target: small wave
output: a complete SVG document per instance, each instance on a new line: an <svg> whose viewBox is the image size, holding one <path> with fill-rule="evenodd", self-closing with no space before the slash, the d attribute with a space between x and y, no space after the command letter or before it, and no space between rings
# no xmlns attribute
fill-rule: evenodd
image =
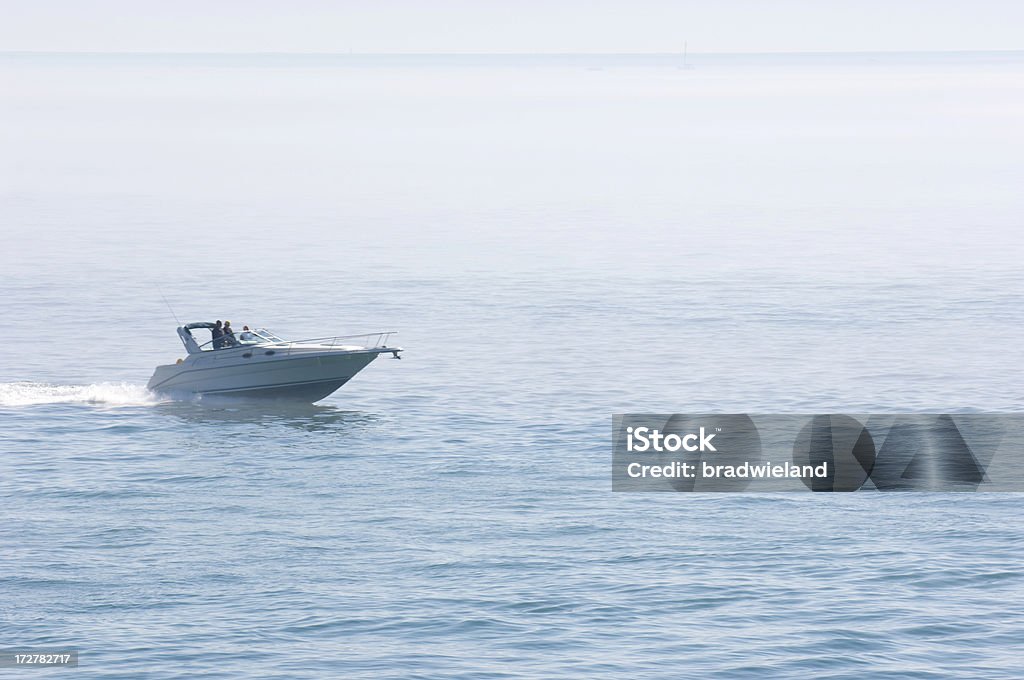
<svg viewBox="0 0 1024 680"><path fill-rule="evenodd" d="M62 385L33 382L14 382L12 383L0 383L0 406L6 407L69 403L118 406L139 406L155 404L160 401L158 397L141 385L123 382L115 383L101 383L86 385Z"/></svg>

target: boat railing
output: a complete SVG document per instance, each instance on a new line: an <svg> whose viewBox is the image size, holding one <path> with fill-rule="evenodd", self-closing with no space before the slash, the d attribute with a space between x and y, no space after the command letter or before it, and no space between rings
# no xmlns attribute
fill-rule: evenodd
<svg viewBox="0 0 1024 680"><path fill-rule="evenodd" d="M250 347L289 353L293 349L314 346L330 349L352 345L362 348L371 349L385 348L390 337L398 331L389 331L354 335L318 337L291 341L282 339L262 329L248 333L250 339L245 338L246 332L234 333L235 343L214 349L215 340L211 340L199 346L201 351L220 351L228 349L241 349Z"/></svg>

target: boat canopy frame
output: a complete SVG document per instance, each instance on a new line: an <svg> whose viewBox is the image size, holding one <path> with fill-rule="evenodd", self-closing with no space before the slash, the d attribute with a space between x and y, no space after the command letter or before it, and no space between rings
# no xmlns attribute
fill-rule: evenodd
<svg viewBox="0 0 1024 680"><path fill-rule="evenodd" d="M357 346L362 349L382 350L392 352L395 358L399 358L400 348L389 347L387 343L391 335L398 331L386 331L356 335L320 337L293 341L285 340L265 328L239 332L235 336L235 344L227 347L213 348L214 340L199 344L191 333L193 329L214 329L217 325L212 322L192 322L179 327L177 332L189 354L253 347L271 347L283 350L289 355L293 349L304 347L315 346L332 349L349 349L348 342L361 339L365 343ZM242 334L249 334L251 338L243 339Z"/></svg>

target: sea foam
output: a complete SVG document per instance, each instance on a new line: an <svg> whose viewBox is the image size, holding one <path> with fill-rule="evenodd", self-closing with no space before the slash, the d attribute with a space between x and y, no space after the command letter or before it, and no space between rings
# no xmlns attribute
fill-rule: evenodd
<svg viewBox="0 0 1024 680"><path fill-rule="evenodd" d="M144 406L158 403L161 399L141 385L123 382L108 382L85 385L63 385L25 381L0 384L0 406L11 407L51 404L73 403L113 406Z"/></svg>

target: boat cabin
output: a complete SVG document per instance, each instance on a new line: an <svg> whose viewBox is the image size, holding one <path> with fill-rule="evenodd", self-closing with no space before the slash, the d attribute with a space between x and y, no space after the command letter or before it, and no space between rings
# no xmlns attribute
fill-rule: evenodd
<svg viewBox="0 0 1024 680"><path fill-rule="evenodd" d="M214 340L212 332L217 325L213 322L197 322L183 325L177 328L177 332L189 354L235 348L250 345L257 345L279 343L284 342L282 339L265 329L235 331L233 328L233 336ZM196 338L195 331L200 331L200 337ZM201 331L206 331L210 335L207 335Z"/></svg>

